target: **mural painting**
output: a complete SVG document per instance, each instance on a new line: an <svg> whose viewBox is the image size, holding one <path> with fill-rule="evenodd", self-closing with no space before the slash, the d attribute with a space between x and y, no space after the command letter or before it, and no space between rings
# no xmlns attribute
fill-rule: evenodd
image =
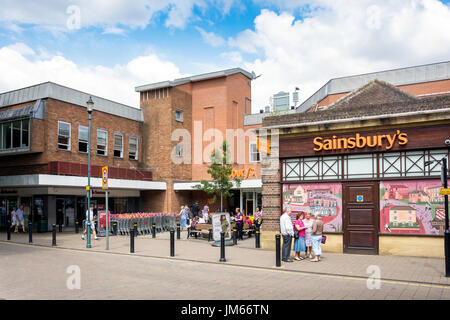
<svg viewBox="0 0 450 320"><path fill-rule="evenodd" d="M439 235L443 235L445 226L444 197L440 193L442 185L440 180L407 180L403 181L386 181L380 183L380 233Z"/></svg>
<svg viewBox="0 0 450 320"><path fill-rule="evenodd" d="M324 232L342 232L342 185L339 183L331 183L329 184L285 184L283 187L283 210L290 206L292 213L291 219L295 221L296 214L301 211L307 212L308 210L312 215L314 217L321 213L324 224Z"/></svg>

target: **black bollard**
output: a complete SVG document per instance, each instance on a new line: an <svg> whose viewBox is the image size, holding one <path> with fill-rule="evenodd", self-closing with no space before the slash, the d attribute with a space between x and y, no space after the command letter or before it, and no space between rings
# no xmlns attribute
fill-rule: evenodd
<svg viewBox="0 0 450 320"><path fill-rule="evenodd" d="M233 244L236 245L237 245L237 230L235 227L233 230Z"/></svg>
<svg viewBox="0 0 450 320"><path fill-rule="evenodd" d="M175 236L174 235L175 233L173 229L171 229L170 232L170 256L173 257L174 257L175 253L175 238L174 240Z"/></svg>
<svg viewBox="0 0 450 320"><path fill-rule="evenodd" d="M134 253L135 249L134 248L134 240L135 236L134 234L134 230L132 227L130 230L130 253Z"/></svg>
<svg viewBox="0 0 450 320"><path fill-rule="evenodd" d="M62 226L63 225L59 224L59 231L61 234L62 230Z"/></svg>
<svg viewBox="0 0 450 320"><path fill-rule="evenodd" d="M220 243L221 249L221 253L220 262L226 262L225 255L225 233L223 232L221 232L221 239Z"/></svg>
<svg viewBox="0 0 450 320"><path fill-rule="evenodd" d="M281 267L281 237L278 233L276 236L276 267Z"/></svg>
<svg viewBox="0 0 450 320"><path fill-rule="evenodd" d="M255 228L255 242L256 242L255 244L256 248L260 248L260 228L258 224Z"/></svg>
<svg viewBox="0 0 450 320"><path fill-rule="evenodd" d="M7 222L7 239L8 241L11 240L11 222L9 219Z"/></svg>
<svg viewBox="0 0 450 320"><path fill-rule="evenodd" d="M180 232L181 228L179 222L177 225L177 240L181 239L180 238Z"/></svg>
<svg viewBox="0 0 450 320"><path fill-rule="evenodd" d="M115 221L113 224L113 231L114 235L117 235L117 224Z"/></svg>
<svg viewBox="0 0 450 320"><path fill-rule="evenodd" d="M134 223L134 234L136 238L138 234L137 227L137 223Z"/></svg>
<svg viewBox="0 0 450 320"><path fill-rule="evenodd" d="M54 223L52 226L52 246L56 246L56 226Z"/></svg>
<svg viewBox="0 0 450 320"><path fill-rule="evenodd" d="M155 238L156 236L156 224L152 224L152 238Z"/></svg>
<svg viewBox="0 0 450 320"><path fill-rule="evenodd" d="M30 245L32 242L32 224L31 220L28 224L29 241Z"/></svg>
<svg viewBox="0 0 450 320"><path fill-rule="evenodd" d="M75 233L77 233L78 235L79 231L78 220L77 222L76 220L75 225Z"/></svg>

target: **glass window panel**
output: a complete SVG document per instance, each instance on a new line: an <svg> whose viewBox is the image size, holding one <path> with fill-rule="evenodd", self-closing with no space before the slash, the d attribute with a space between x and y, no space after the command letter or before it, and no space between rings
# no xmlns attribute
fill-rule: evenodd
<svg viewBox="0 0 450 320"><path fill-rule="evenodd" d="M19 148L21 144L21 122L19 121L14 121L13 124L13 148Z"/></svg>
<svg viewBox="0 0 450 320"><path fill-rule="evenodd" d="M21 147L28 147L29 145L29 123L30 123L29 119L24 119L26 120L22 120L22 143Z"/></svg>
<svg viewBox="0 0 450 320"><path fill-rule="evenodd" d="M303 161L304 166L303 168L304 172L303 176L305 180L310 180L319 179L319 158L304 158L304 163Z"/></svg>
<svg viewBox="0 0 450 320"><path fill-rule="evenodd" d="M423 152L417 153L419 152L407 152L403 155L405 155L405 175L408 176L424 176L425 174L424 157L424 153Z"/></svg>
<svg viewBox="0 0 450 320"><path fill-rule="evenodd" d="M70 150L70 124L64 122L58 121L58 149L66 150Z"/></svg>
<svg viewBox="0 0 450 320"><path fill-rule="evenodd" d="M325 179L339 179L341 175L341 162L339 158L337 157L325 157L327 158L323 158L322 165L322 178Z"/></svg>
<svg viewBox="0 0 450 320"><path fill-rule="evenodd" d="M107 131L102 130L98 129L100 130L97 130L97 154L100 155L107 155Z"/></svg>
<svg viewBox="0 0 450 320"><path fill-rule="evenodd" d="M129 140L129 159L132 160L137 160L137 138L135 137L130 137Z"/></svg>
<svg viewBox="0 0 450 320"><path fill-rule="evenodd" d="M434 160L435 162L429 165L429 174L432 175L440 175L441 173L441 164L437 162L439 161L447 155L448 155L447 150L430 150L429 153L429 158L428 160L432 161Z"/></svg>
<svg viewBox="0 0 450 320"><path fill-rule="evenodd" d="M10 122L5 124L4 125L5 145L5 149L11 149L12 145L12 123Z"/></svg>
<svg viewBox="0 0 450 320"><path fill-rule="evenodd" d="M79 126L79 140L82 141L86 141L87 143L88 139L88 127L83 126Z"/></svg>
<svg viewBox="0 0 450 320"><path fill-rule="evenodd" d="M285 161L284 172L284 179L287 180L300 180L300 170L299 159L290 159L292 160L287 160Z"/></svg>
<svg viewBox="0 0 450 320"><path fill-rule="evenodd" d="M387 177L402 176L401 155L400 153L387 153L389 154L384 154L382 157L382 164L383 176Z"/></svg>
<svg viewBox="0 0 450 320"><path fill-rule="evenodd" d="M375 171L376 169L376 164L374 158L375 155L369 154L371 155L363 155L347 156L346 169L347 174L347 178L371 178L377 175Z"/></svg>
<svg viewBox="0 0 450 320"><path fill-rule="evenodd" d="M114 137L114 156L117 157L122 157L123 145L123 136L119 134L115 134Z"/></svg>

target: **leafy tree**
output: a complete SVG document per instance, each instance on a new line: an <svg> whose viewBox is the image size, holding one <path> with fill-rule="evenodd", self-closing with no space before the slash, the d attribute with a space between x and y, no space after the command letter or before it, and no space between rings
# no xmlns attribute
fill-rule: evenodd
<svg viewBox="0 0 450 320"><path fill-rule="evenodd" d="M208 167L207 173L212 177L212 181L201 180L199 185L195 185L194 188L205 192L210 195L213 195L212 201L214 204L218 196L220 196L221 202L221 210L223 210L223 197L228 198L232 196L230 191L233 186L232 180L229 178L232 173L232 164L228 160L229 154L228 145L226 139L222 144L220 151L216 149L212 153L210 157L211 163ZM240 186L241 180L237 178L232 179Z"/></svg>

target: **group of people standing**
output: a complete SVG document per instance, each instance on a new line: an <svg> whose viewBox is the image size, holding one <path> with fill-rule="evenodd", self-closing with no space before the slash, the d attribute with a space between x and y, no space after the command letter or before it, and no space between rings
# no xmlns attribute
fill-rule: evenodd
<svg viewBox="0 0 450 320"><path fill-rule="evenodd" d="M282 254L282 261L287 262L294 262L290 255L292 244L292 238L294 238L295 261L300 261L309 257L311 262L319 262L322 253L321 247L323 232L323 223L321 215L317 215L315 220L311 219L311 212L301 212L297 213L295 222L292 223L291 215L292 213L291 208L287 208L280 218L280 228L283 239ZM302 252L304 252L304 256L300 256Z"/></svg>

